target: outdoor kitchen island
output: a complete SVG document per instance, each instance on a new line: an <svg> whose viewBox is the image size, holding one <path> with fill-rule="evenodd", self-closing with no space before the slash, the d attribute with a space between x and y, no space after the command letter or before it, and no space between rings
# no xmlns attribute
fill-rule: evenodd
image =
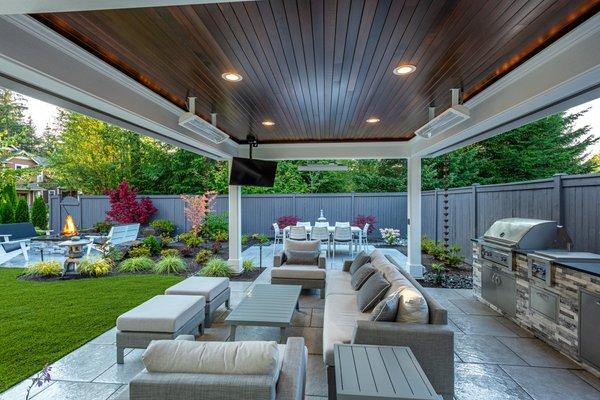
<svg viewBox="0 0 600 400"><path fill-rule="evenodd" d="M600 375L600 270L600 255L580 252L569 252L570 240L562 228L552 221L530 220L511 218L497 221L481 238L473 239L473 293L476 298L529 331L537 337L596 375Z"/></svg>

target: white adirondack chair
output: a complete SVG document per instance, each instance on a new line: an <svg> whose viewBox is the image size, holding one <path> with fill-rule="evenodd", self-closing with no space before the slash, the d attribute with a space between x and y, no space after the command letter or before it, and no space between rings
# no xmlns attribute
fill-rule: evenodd
<svg viewBox="0 0 600 400"><path fill-rule="evenodd" d="M136 240L138 236L140 228L140 223L136 224L132 224L113 226L110 230L107 236L87 236L93 241L88 245L87 254L88 256L91 252L92 248L101 251L103 247L124 244Z"/></svg>

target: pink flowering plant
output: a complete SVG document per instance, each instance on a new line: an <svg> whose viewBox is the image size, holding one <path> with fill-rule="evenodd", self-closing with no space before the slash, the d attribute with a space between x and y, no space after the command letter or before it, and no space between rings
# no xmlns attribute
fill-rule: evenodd
<svg viewBox="0 0 600 400"><path fill-rule="evenodd" d="M395 245L399 243L401 239L401 235L399 230L398 229L388 228L381 228L379 230L381 234L383 240L389 245Z"/></svg>
<svg viewBox="0 0 600 400"><path fill-rule="evenodd" d="M217 195L216 192L205 192L202 196L196 195L181 195L181 199L185 202L184 213L192 227L191 230L195 235L199 235L206 215L210 212Z"/></svg>

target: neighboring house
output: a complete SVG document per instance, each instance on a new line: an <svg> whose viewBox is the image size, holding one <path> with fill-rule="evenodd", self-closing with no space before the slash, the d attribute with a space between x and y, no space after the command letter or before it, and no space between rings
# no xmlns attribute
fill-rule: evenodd
<svg viewBox="0 0 600 400"><path fill-rule="evenodd" d="M47 159L43 157L31 154L25 151L12 146L0 148L0 154L4 155L0 159L0 165L7 168L16 170L43 167L47 165ZM17 194L22 197L26 198L30 207L37 196L42 196L45 202L48 202L49 195L58 194L58 189L48 189L47 186L48 181L43 168L39 168L39 173L34 176L21 179L17 182Z"/></svg>

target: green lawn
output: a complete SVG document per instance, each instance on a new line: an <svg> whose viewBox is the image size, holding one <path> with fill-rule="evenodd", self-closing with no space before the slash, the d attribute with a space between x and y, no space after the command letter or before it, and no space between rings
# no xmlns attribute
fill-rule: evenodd
<svg viewBox="0 0 600 400"><path fill-rule="evenodd" d="M23 271L19 269L0 269L0 392L21 381L42 368L45 363L50 363L55 361L114 326L117 316L157 294L163 293L166 288L181 280L181 277L150 275L127 275L103 278L48 282L21 281L15 278Z"/></svg>

